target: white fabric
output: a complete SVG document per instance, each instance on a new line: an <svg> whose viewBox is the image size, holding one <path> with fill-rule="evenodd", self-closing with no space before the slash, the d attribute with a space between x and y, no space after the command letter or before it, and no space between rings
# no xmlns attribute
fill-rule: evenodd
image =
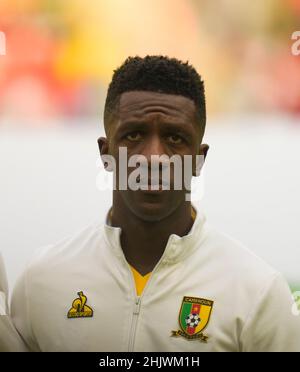
<svg viewBox="0 0 300 372"><path fill-rule="evenodd" d="M8 289L7 288L7 283L6 274L4 266L4 263L1 254L0 255L0 315L6 315L7 311L7 307L6 294Z"/></svg>
<svg viewBox="0 0 300 372"><path fill-rule="evenodd" d="M3 315L7 315L6 312L6 298L5 293L0 291L0 316Z"/></svg>
<svg viewBox="0 0 300 372"><path fill-rule="evenodd" d="M197 216L192 228L186 236L180 237L174 234L170 236L163 255L154 269L140 298L136 297L133 275L120 246L121 229L104 224L88 227L76 234L39 251L27 268L15 288L12 301L12 314L15 325L33 351L173 351L177 352L226 351L300 351L300 318L292 314L292 297L285 278L238 242L216 231L207 224L204 216L195 205ZM208 338L206 343L199 340L188 340L182 336L171 337L172 332L180 329L178 318L184 295L215 301L208 326L203 332ZM81 290L87 298L86 305L93 309L93 317L68 318L67 314ZM140 299L140 305L135 304Z"/></svg>
<svg viewBox="0 0 300 372"><path fill-rule="evenodd" d="M7 281L4 266L1 255L0 256L0 352L15 351L27 351L27 349L19 334L17 332L10 318L8 313L7 302Z"/></svg>

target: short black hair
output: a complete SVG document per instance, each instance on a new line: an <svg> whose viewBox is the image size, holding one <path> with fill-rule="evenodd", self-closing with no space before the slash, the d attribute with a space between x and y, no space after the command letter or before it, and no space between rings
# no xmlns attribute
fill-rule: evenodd
<svg viewBox="0 0 300 372"><path fill-rule="evenodd" d="M204 82L193 66L188 62L183 62L175 58L170 58L166 56L158 55L151 56L147 55L146 57L128 57L122 65L114 71L111 83L108 88L104 111L104 123L106 127L111 115L115 114L116 109L119 103L119 100L122 93L132 91L148 91L185 96L194 101L196 107L197 117L202 130L203 135L206 123L206 110L204 86Z"/></svg>

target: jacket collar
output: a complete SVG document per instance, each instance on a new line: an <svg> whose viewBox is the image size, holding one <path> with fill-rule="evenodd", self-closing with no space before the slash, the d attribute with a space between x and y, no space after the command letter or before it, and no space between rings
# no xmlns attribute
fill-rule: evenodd
<svg viewBox="0 0 300 372"><path fill-rule="evenodd" d="M204 238L204 227L206 220L205 216L198 206L192 203L192 206L196 212L196 217L190 231L185 235L181 237L176 234L172 234L170 235L164 252L161 258L162 263L167 264L172 264L181 261L194 252ZM109 214L111 210L110 207L106 214L104 226L104 236L115 254L120 258L125 259L123 251L120 244L121 228L111 226L109 220Z"/></svg>

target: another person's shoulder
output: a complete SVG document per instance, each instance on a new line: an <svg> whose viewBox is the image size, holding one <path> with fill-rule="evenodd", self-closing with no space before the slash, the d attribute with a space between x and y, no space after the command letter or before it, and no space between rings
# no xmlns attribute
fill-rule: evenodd
<svg viewBox="0 0 300 372"><path fill-rule="evenodd" d="M8 285L7 281L6 272L3 259L2 260L1 252L0 255L0 316L6 314L7 308L7 302Z"/></svg>
<svg viewBox="0 0 300 372"><path fill-rule="evenodd" d="M0 253L0 292L7 293L7 289L8 287L7 283L6 272L3 259L2 260L1 251Z"/></svg>

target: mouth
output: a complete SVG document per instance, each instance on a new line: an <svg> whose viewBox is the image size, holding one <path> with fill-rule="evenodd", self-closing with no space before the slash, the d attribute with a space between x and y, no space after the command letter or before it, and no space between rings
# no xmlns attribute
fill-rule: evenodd
<svg viewBox="0 0 300 372"><path fill-rule="evenodd" d="M148 188L146 188L140 189L141 192L149 194L159 194L163 192L163 191L167 191L162 188L162 185L157 186L159 187L153 188L152 186L152 189L150 184Z"/></svg>
<svg viewBox="0 0 300 372"><path fill-rule="evenodd" d="M149 183L143 184L141 186L141 191L143 192L156 194L154 193L160 193L164 191L166 191L165 190L162 183L156 183L151 185L151 181L147 182Z"/></svg>

